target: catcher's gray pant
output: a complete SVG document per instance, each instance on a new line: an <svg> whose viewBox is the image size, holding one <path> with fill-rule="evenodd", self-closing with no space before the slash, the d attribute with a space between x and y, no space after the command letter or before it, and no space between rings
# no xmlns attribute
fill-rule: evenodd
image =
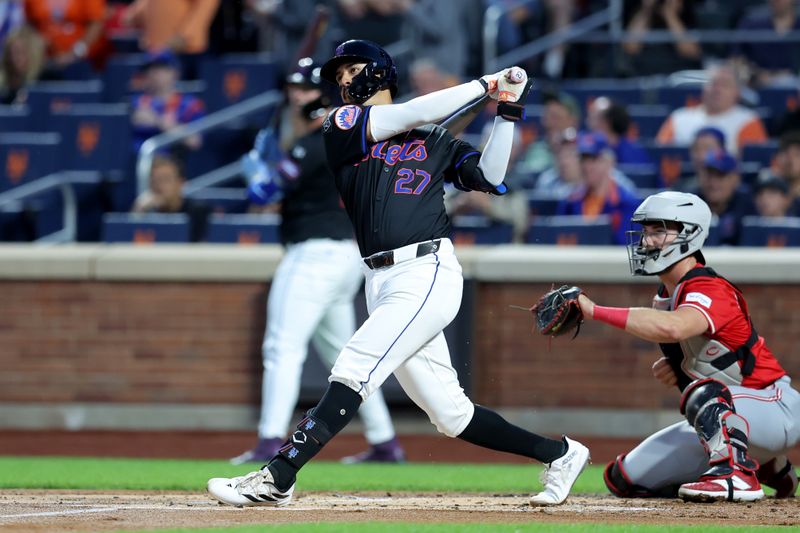
<svg viewBox="0 0 800 533"><path fill-rule="evenodd" d="M462 270L449 239L441 239L439 251L415 258L417 243L395 250L395 260L402 261L391 266L371 271L365 264L367 305L370 316L343 349L332 370L330 380L346 384L366 399L375 393L388 376L393 373L409 397L426 412L439 431L451 437L459 435L469 423L474 413L474 404L468 399L458 381L457 374L452 365L443 330L455 317L460 306L463 288Z"/></svg>
<svg viewBox="0 0 800 533"><path fill-rule="evenodd" d="M262 400L259 433L260 438L285 438L293 412L298 400L302 367L307 355L309 340L313 343L323 362L330 368L334 363L341 349L355 331L355 315L353 301L363 279L358 264L362 264L356 244L349 240L314 239L288 246L273 279L268 299L266 331L262 350L263 364ZM371 444L384 442L394 437L395 433L387 407L378 390L370 399L361 405L359 412L365 427L365 439Z"/></svg>
<svg viewBox="0 0 800 533"><path fill-rule="evenodd" d="M729 386L737 413L747 420L749 427L749 454L761 464L783 455L800 441L800 393L791 387L791 379L785 376L766 389L759 390L736 386ZM709 468L708 457L694 429L684 420L653 434L626 455L623 461L623 467L631 482L654 491L666 487L694 481Z"/></svg>

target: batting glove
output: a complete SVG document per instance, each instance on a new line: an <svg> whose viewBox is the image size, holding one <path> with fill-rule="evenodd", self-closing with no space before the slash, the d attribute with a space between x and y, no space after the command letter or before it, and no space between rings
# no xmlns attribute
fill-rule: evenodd
<svg viewBox="0 0 800 533"><path fill-rule="evenodd" d="M498 94L497 99L502 102L517 102L520 98L525 88L527 80L527 74L524 69L514 66L504 71L502 76L497 81L497 90Z"/></svg>

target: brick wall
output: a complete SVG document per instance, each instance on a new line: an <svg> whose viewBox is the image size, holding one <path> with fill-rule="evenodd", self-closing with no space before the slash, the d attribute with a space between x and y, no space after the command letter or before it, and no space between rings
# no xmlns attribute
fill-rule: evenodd
<svg viewBox="0 0 800 533"><path fill-rule="evenodd" d="M267 286L260 283L49 281L0 281L0 402L43 402L196 403L256 405L260 394L260 350ZM551 285L532 283L481 284L477 286L473 348L473 395L476 402L499 407L675 408L677 394L654 381L648 368L658 355L657 347L609 327L591 323L585 325L577 339L560 338L551 342L530 333L531 319L527 313L507 307L511 304L528 306ZM800 361L793 324L800 324L800 286L743 285L757 326L791 374L800 376ZM648 305L654 286L625 284L587 284L586 289L599 303L618 306Z"/></svg>

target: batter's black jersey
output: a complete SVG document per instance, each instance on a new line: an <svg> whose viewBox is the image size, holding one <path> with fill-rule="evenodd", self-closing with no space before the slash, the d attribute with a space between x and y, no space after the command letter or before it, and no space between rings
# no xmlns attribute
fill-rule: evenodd
<svg viewBox="0 0 800 533"><path fill-rule="evenodd" d="M459 166L472 156L479 156L479 152L469 144L455 138L444 128L434 125L427 125L376 143L367 141L366 126L371 107L345 105L331 112L323 124L323 131L328 162L335 176L337 186L353 225L361 254L365 257L381 251L386 251L413 243L450 236L451 224L443 203L445 181L451 181Z"/></svg>
<svg viewBox="0 0 800 533"><path fill-rule="evenodd" d="M281 208L282 221L280 229L280 239L285 244L301 242L313 238L350 239L354 236L352 226L344 209L326 160L321 130L317 129L298 140L284 159L278 163L277 168L285 181L284 196Z"/></svg>

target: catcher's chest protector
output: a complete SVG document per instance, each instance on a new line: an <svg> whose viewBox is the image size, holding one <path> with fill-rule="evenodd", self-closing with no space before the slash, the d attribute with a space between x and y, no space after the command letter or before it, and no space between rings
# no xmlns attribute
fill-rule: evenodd
<svg viewBox="0 0 800 533"><path fill-rule="evenodd" d="M688 280L700 277L720 279L734 291L741 310L747 318L750 329L749 337L744 344L734 349L728 347L714 337L703 334L673 344L660 344L663 353L669 360L678 377L678 386L682 391L692 380L704 378L716 379L727 385L741 385L744 376L751 374L755 365L755 355L750 351L758 340L758 335L750 319L746 303L740 290L733 284L707 266L692 270L680 280L669 302L669 310L674 310Z"/></svg>

